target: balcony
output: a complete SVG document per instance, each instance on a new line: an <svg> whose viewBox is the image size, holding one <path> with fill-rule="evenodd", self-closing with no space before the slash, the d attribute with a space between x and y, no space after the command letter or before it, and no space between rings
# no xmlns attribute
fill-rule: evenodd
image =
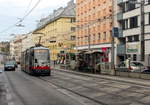
<svg viewBox="0 0 150 105"><path fill-rule="evenodd" d="M121 45L117 45L117 54L120 55L127 53L126 52L125 48L125 44L119 44Z"/></svg>
<svg viewBox="0 0 150 105"><path fill-rule="evenodd" d="M114 27L112 30L112 36L115 37L119 38L123 38L123 32L122 28Z"/></svg>
<svg viewBox="0 0 150 105"><path fill-rule="evenodd" d="M119 12L118 14L117 12L117 20L119 21L123 20L123 12Z"/></svg>
<svg viewBox="0 0 150 105"><path fill-rule="evenodd" d="M119 38L123 37L123 31L120 27L119 30L119 37L118 35Z"/></svg>
<svg viewBox="0 0 150 105"><path fill-rule="evenodd" d="M117 4L119 5L123 3L123 0L117 0Z"/></svg>

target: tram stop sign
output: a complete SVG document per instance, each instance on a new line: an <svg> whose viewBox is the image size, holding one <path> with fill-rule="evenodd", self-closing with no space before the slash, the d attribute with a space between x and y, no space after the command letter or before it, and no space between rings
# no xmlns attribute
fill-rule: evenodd
<svg viewBox="0 0 150 105"><path fill-rule="evenodd" d="M112 36L115 37L119 37L119 31L118 27L113 27L112 32Z"/></svg>

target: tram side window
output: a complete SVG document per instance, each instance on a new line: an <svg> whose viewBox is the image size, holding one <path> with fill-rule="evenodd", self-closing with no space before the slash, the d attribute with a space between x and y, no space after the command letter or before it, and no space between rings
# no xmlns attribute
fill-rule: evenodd
<svg viewBox="0 0 150 105"><path fill-rule="evenodd" d="M37 59L35 59L35 63L38 63Z"/></svg>
<svg viewBox="0 0 150 105"><path fill-rule="evenodd" d="M73 56L71 58L72 60L76 60L74 59L77 57Z"/></svg>

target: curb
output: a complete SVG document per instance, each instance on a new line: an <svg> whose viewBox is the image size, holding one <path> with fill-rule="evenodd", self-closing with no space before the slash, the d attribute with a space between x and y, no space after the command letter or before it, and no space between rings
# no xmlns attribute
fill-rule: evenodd
<svg viewBox="0 0 150 105"><path fill-rule="evenodd" d="M76 71L66 70L62 69L54 68L54 70L59 70L57 71L65 72L73 74L77 74L83 76L87 76L97 78L109 80L111 80L115 81L128 83L143 86L150 87L150 81L148 80L141 79L135 78L124 77L116 76L107 75L97 74L91 74L83 73Z"/></svg>

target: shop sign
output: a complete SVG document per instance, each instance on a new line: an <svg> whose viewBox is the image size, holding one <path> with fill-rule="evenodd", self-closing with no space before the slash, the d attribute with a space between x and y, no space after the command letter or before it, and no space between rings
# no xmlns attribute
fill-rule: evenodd
<svg viewBox="0 0 150 105"><path fill-rule="evenodd" d="M106 52L107 50L107 48L105 47L100 49L103 51L101 52Z"/></svg>
<svg viewBox="0 0 150 105"><path fill-rule="evenodd" d="M135 43L131 44L127 44L126 50L127 48L127 53L138 53L140 48L139 44Z"/></svg>

